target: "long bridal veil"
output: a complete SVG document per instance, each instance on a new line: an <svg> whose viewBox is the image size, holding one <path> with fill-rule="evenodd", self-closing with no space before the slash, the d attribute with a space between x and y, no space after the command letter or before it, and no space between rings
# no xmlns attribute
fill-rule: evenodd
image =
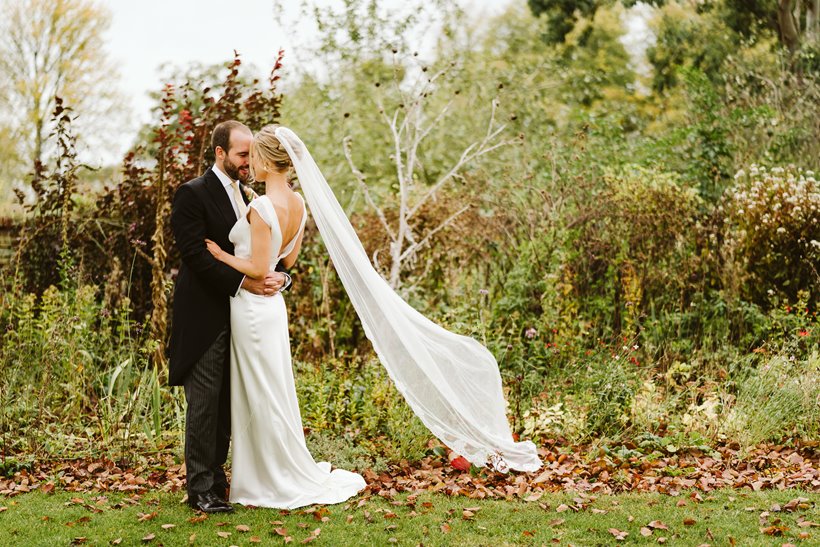
<svg viewBox="0 0 820 547"><path fill-rule="evenodd" d="M362 245L334 194L304 144L292 130L280 126L275 133L292 160L307 202L340 279L383 366L413 411L437 438L454 451L477 466L490 465L501 471L508 469L530 472L542 467L535 445L531 441L514 442L507 420L500 374L496 360L487 348L471 338L452 333L429 320L406 303L388 284L372 266Z"/></svg>

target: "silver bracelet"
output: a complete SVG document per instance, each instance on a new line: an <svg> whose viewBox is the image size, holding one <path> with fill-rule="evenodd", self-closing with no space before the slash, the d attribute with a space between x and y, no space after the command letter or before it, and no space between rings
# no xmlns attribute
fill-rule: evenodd
<svg viewBox="0 0 820 547"><path fill-rule="evenodd" d="M284 272L279 272L282 273L286 278L285 282L281 287L278 292L281 293L285 292L291 285L292 283L292 279L291 277L288 273Z"/></svg>

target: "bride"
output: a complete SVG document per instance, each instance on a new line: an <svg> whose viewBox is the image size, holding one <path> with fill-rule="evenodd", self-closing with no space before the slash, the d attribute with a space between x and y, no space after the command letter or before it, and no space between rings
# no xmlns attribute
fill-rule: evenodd
<svg viewBox="0 0 820 547"><path fill-rule="evenodd" d="M265 183L265 194L251 201L247 217L240 218L229 233L236 255L227 254L216 243L205 241L213 257L252 278L261 279L281 261L290 268L299 254L307 213L304 199L287 185L287 172L293 167L338 275L383 366L416 415L443 443L475 465L491 465L498 470L536 471L542 465L532 441L514 442L508 425L498 365L491 353L475 340L449 332L430 321L406 304L374 269L345 214L302 141L288 128L269 124L255 135L250 149L251 171L256 181ZM341 469L330 470L329 462L316 463L306 448L292 371L286 309L282 294L267 298L242 290L231 301L231 399L233 463L230 500L241 504L280 508L294 508L317 503L328 504L344 501L366 487L362 476Z"/></svg>

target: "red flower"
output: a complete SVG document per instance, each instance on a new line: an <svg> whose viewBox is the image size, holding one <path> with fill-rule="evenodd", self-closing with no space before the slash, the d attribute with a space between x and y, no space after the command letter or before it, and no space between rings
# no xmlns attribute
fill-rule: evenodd
<svg viewBox="0 0 820 547"><path fill-rule="evenodd" d="M459 456L449 462L454 469L461 471L469 471L471 465L463 456Z"/></svg>
<svg viewBox="0 0 820 547"><path fill-rule="evenodd" d="M807 330L802 330L798 332L798 335L802 337L806 337L809 336L809 331Z"/></svg>

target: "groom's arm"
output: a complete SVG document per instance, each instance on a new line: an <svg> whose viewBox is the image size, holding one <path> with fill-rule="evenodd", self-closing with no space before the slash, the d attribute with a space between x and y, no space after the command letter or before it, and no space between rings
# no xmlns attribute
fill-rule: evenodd
<svg viewBox="0 0 820 547"><path fill-rule="evenodd" d="M243 281L243 274L216 260L207 249L205 242L207 236L204 206L189 186L183 185L175 192L171 216L171 224L177 247L180 253L182 261L198 276L217 291L226 296L234 296Z"/></svg>

